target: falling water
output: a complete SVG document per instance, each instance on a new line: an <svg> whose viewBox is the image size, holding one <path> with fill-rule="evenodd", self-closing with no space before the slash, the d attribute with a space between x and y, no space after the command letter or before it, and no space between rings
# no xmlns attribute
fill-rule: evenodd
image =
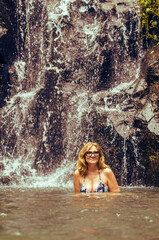
<svg viewBox="0 0 159 240"><path fill-rule="evenodd" d="M127 184L127 140L131 134L129 130L130 126L127 121L126 135L123 136L115 122L116 117L113 113L118 113L122 118L122 104L119 100L121 96L125 99L125 92L119 91L119 85L128 90L138 77L141 54L139 35L139 8L135 1L119 2L79 0L66 0L56 1L52 0L24 1L18 0L17 5L17 25L18 29L17 46L18 56L10 68L11 82L11 94L1 112L2 139L1 144L1 161L4 165L3 175L9 176L13 183L21 183L28 182L35 185L55 185L72 186L72 177L79 151L83 145L89 141L98 141L105 153L109 155L107 159L108 163L112 168L119 167L120 171L115 171L120 184ZM111 145L118 141L123 144L121 151L119 160L114 154L114 161L111 160ZM133 143L136 161L136 165L140 164L138 158L137 147L135 139ZM103 102L99 104L97 99L99 95ZM128 100L131 93L126 93Z"/></svg>
<svg viewBox="0 0 159 240"><path fill-rule="evenodd" d="M127 161L126 154L127 150L126 145L126 139L124 139L124 143L123 150L124 154L123 159L123 168L122 166L123 170L123 175L122 182L123 180L122 185L124 184L125 186L127 183L127 172L128 174L127 169Z"/></svg>

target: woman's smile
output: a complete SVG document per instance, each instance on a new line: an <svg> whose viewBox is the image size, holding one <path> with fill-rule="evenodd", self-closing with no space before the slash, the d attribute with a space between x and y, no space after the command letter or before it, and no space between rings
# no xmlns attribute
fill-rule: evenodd
<svg viewBox="0 0 159 240"><path fill-rule="evenodd" d="M88 164L90 163L94 163L97 164L99 159L99 153L96 147L94 146L93 146L86 152L86 156L85 159Z"/></svg>
<svg viewBox="0 0 159 240"><path fill-rule="evenodd" d="M97 160L99 158L97 157L92 157L88 159L92 160Z"/></svg>

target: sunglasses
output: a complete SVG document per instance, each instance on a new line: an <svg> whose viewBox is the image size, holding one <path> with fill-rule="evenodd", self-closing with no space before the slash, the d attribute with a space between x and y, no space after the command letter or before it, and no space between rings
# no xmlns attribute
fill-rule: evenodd
<svg viewBox="0 0 159 240"><path fill-rule="evenodd" d="M99 156L99 151L96 151L94 152L89 151L85 153L86 156L91 157L92 155L97 156Z"/></svg>

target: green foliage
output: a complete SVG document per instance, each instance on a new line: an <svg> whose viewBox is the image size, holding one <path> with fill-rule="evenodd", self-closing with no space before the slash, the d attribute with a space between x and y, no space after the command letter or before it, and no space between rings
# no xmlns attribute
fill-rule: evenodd
<svg viewBox="0 0 159 240"><path fill-rule="evenodd" d="M159 163L159 151L158 153L157 151L156 156L150 156L149 158L151 162L157 161L155 162Z"/></svg>
<svg viewBox="0 0 159 240"><path fill-rule="evenodd" d="M150 168L148 172L148 173L151 177L152 181L157 183L159 179L159 152L156 152L155 155L151 156L149 156L150 164ZM157 186L159 185L158 183Z"/></svg>
<svg viewBox="0 0 159 240"><path fill-rule="evenodd" d="M155 44L159 44L159 0L140 0L139 3L141 7L141 20L143 31L143 35L146 39L147 40L152 41L152 39Z"/></svg>

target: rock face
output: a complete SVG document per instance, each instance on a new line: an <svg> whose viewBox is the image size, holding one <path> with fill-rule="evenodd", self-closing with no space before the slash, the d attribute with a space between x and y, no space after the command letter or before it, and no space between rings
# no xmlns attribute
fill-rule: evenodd
<svg viewBox="0 0 159 240"><path fill-rule="evenodd" d="M4 165L1 161L0 164L0 184L7 185L9 185L11 180L9 176L5 176L4 177L3 172L5 168L4 169Z"/></svg>
<svg viewBox="0 0 159 240"><path fill-rule="evenodd" d="M117 132L124 138L126 138L133 134L136 129L134 127L134 122L137 120L146 122L148 127L149 131L159 135L159 130L158 107L159 87L158 83L159 71L158 73L159 63L159 46L157 46L152 49L146 53L141 62L141 69L140 74L138 79L129 84L125 85L123 84L119 85L111 91L100 91L93 95L93 100L97 106L98 111L99 111L103 114L110 119Z"/></svg>
<svg viewBox="0 0 159 240"><path fill-rule="evenodd" d="M158 47L146 54L144 58L139 39L139 30L140 26L139 17L139 7L135 1L81 1L77 0L69 1L62 0L58 1L51 0L46 2L42 0L23 2L19 0L16 6L16 24L18 32L15 38L17 45L17 58L7 64L11 85L7 101L1 109L1 159L5 167L4 174L10 176L12 182L20 182L34 177L38 174L47 174L61 166L61 176L65 167L70 166L64 177L66 181L72 176L79 151L83 145L89 141L96 141L101 145L106 157L106 161L113 169L120 185L152 184L157 185L158 168L153 167L152 159L156 160L157 152L159 131L157 118L158 114L158 89L157 85L158 75ZM154 176L152 180L152 171Z"/></svg>
<svg viewBox="0 0 159 240"><path fill-rule="evenodd" d="M101 116L102 116L102 120L101 124L104 130L103 118L110 122L114 129L121 137L125 139L125 154L126 160L124 170L126 178L126 182L130 184L130 183L134 182L133 169L135 170L139 168L136 172L138 180L143 178L145 183L150 184L152 183L158 186L158 176L159 172L158 161L159 133L159 86L158 82L159 56L159 46L155 46L145 54L141 62L140 74L138 79L131 83L126 85L120 85L111 91L100 91L93 95L92 99L93 99L95 108L98 113L100 113L100 117L98 117L98 123ZM113 134L113 142L121 145L118 139ZM111 151L108 155L112 156ZM107 135L106 131L104 135ZM107 136L110 136L109 132Z"/></svg>

